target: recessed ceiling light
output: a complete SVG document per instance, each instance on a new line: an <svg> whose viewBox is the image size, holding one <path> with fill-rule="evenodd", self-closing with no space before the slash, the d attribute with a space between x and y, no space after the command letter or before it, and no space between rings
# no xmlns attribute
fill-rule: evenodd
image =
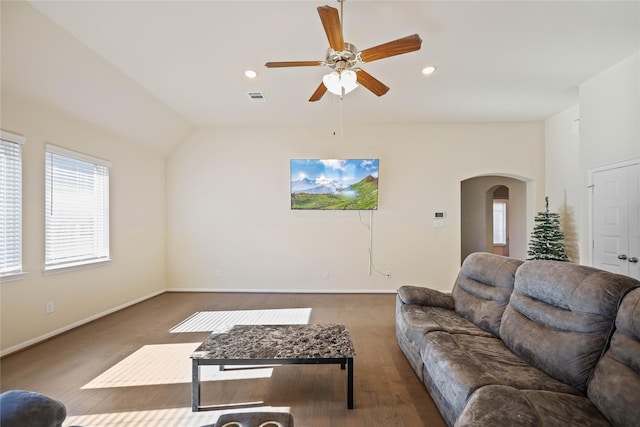
<svg viewBox="0 0 640 427"><path fill-rule="evenodd" d="M246 77L250 78L254 78L258 75L257 74L255 71L251 70L246 70L244 73Z"/></svg>
<svg viewBox="0 0 640 427"><path fill-rule="evenodd" d="M435 66L428 66L422 69L422 74L427 75L429 75L435 72L436 68Z"/></svg>

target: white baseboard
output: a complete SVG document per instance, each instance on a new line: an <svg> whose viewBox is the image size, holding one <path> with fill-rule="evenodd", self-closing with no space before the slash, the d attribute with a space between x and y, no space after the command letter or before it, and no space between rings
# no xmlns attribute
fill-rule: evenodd
<svg viewBox="0 0 640 427"><path fill-rule="evenodd" d="M61 328L29 340L6 349L0 352L0 358L46 340L95 320L146 300L155 297L167 291L161 290L126 303L89 317L65 326Z"/></svg>
<svg viewBox="0 0 640 427"><path fill-rule="evenodd" d="M258 289L216 288L167 288L165 292L195 292L218 293L304 293L333 294L394 294L398 291L394 289L311 289L307 288L301 289Z"/></svg>

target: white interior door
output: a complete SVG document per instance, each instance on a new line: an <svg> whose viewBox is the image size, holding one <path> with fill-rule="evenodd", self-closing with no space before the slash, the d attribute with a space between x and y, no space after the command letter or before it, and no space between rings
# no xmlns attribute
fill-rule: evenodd
<svg viewBox="0 0 640 427"><path fill-rule="evenodd" d="M639 279L640 237L640 163L595 172L592 177L593 189L593 264L597 268L634 277Z"/></svg>

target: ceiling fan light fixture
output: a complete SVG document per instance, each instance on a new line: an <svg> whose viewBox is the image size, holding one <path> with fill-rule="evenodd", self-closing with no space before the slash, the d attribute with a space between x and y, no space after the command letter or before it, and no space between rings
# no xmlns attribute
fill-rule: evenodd
<svg viewBox="0 0 640 427"><path fill-rule="evenodd" d="M346 94L352 91L358 87L356 73L351 70L344 70L341 74L341 84L344 89L344 93Z"/></svg>
<svg viewBox="0 0 640 427"><path fill-rule="evenodd" d="M341 94L340 76L337 71L333 71L325 75L324 75L322 80L324 84L328 91L335 94Z"/></svg>
<svg viewBox="0 0 640 427"><path fill-rule="evenodd" d="M356 73L351 70L344 70L342 71L333 71L323 76L323 83L328 91L336 95L342 95L344 90L344 94L346 94L358 87Z"/></svg>
<svg viewBox="0 0 640 427"><path fill-rule="evenodd" d="M357 86L356 80L357 80L356 72L355 72L351 70L343 70L341 73L341 82L345 88L348 86L356 85Z"/></svg>

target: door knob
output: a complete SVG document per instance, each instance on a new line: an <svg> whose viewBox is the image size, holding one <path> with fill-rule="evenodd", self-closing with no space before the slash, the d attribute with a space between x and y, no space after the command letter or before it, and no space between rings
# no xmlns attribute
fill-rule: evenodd
<svg viewBox="0 0 640 427"><path fill-rule="evenodd" d="M634 263L638 263L638 258L636 257L632 257L628 259L629 262Z"/></svg>
<svg viewBox="0 0 640 427"><path fill-rule="evenodd" d="M618 255L617 258L621 260L627 260L627 255L625 254L620 254L622 255Z"/></svg>

